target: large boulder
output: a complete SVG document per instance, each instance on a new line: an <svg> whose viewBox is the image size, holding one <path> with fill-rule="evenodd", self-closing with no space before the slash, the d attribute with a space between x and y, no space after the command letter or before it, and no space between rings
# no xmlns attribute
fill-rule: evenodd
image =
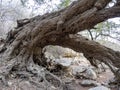
<svg viewBox="0 0 120 90"><path fill-rule="evenodd" d="M43 50L43 51L48 53L52 55L53 57L57 58L61 58L61 57L65 58L69 58L78 57L79 55L80 54L76 52L71 49L67 48L64 48L59 46L55 46L49 45L50 46L46 46ZM46 53L45 56L47 56Z"/></svg>

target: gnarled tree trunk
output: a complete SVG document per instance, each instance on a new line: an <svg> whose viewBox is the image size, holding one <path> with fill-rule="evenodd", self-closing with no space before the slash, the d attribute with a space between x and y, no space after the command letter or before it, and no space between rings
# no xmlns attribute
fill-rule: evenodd
<svg viewBox="0 0 120 90"><path fill-rule="evenodd" d="M6 41L4 45L0 51L0 75L2 76L6 76L14 69L18 70L19 71L24 70L31 71L35 71L34 69L39 72L39 70L35 68L39 66L38 65L43 65L44 67L44 58L42 50L45 46L50 45L57 45L65 47L68 47L76 51L84 53L85 57L90 61L93 57L94 58L103 62L110 66L112 65L118 68L120 68L120 53L110 49L103 46L98 43L89 40L80 35L75 34L86 29L90 29L94 28L95 25L110 18L119 17L120 15L120 5L118 1L113 7L107 8L105 8L106 6L112 0L78 0L73 3L68 7L62 10L55 12L46 14L41 16L37 16L33 18L30 19L18 20L18 25L15 29L15 30L9 32ZM115 69L114 71L111 67L111 69L116 75ZM119 75L117 75L119 79L120 79ZM39 64L35 65L34 63Z"/></svg>

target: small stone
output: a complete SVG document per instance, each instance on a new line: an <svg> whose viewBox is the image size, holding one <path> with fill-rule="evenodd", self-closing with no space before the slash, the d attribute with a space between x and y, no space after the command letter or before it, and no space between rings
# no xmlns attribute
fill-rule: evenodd
<svg viewBox="0 0 120 90"><path fill-rule="evenodd" d="M83 80L81 83L82 86L97 86L101 84L96 81L92 80Z"/></svg>
<svg viewBox="0 0 120 90"><path fill-rule="evenodd" d="M73 79L67 77L63 80L65 83L66 84L72 83Z"/></svg>
<svg viewBox="0 0 120 90"><path fill-rule="evenodd" d="M8 81L8 86L11 86L12 84L12 82Z"/></svg>
<svg viewBox="0 0 120 90"><path fill-rule="evenodd" d="M59 64L64 67L70 67L71 63L72 63L72 59L70 60L66 58L62 58L60 59L56 59L55 63L58 64Z"/></svg>
<svg viewBox="0 0 120 90"><path fill-rule="evenodd" d="M72 66L72 74L75 75L79 73L81 73L85 71L87 67L80 65L78 66Z"/></svg>
<svg viewBox="0 0 120 90"><path fill-rule="evenodd" d="M98 86L93 88L87 89L90 90L110 90L110 89L104 86Z"/></svg>
<svg viewBox="0 0 120 90"><path fill-rule="evenodd" d="M96 79L97 78L97 74L96 73L93 69L90 68L86 70L86 74L85 77L91 79Z"/></svg>

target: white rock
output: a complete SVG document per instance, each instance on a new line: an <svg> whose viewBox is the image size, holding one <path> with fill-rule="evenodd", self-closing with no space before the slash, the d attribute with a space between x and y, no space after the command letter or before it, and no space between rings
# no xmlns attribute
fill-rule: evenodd
<svg viewBox="0 0 120 90"><path fill-rule="evenodd" d="M96 79L97 77L97 75L95 71L90 67L82 65L78 65L80 66L74 66L70 67L72 68L72 74L75 75L79 76L79 75L89 79Z"/></svg>
<svg viewBox="0 0 120 90"><path fill-rule="evenodd" d="M66 84L72 83L74 79L69 77L64 78L63 80L65 83Z"/></svg>
<svg viewBox="0 0 120 90"><path fill-rule="evenodd" d="M80 66L72 66L72 74L75 75L79 73L81 73L86 70L86 67L82 65L78 65Z"/></svg>
<svg viewBox="0 0 120 90"><path fill-rule="evenodd" d="M55 64L59 64L65 67L69 67L71 65L72 61L72 59L64 58L60 58L62 59L57 59L55 60Z"/></svg>
<svg viewBox="0 0 120 90"><path fill-rule="evenodd" d="M86 72L85 77L91 79L96 79L97 78L97 74L96 73L93 69L89 68L86 70Z"/></svg>
<svg viewBox="0 0 120 90"><path fill-rule="evenodd" d="M48 60L49 63L49 60L52 60L56 58L52 55L52 53L47 52L43 53L45 54L45 56Z"/></svg>
<svg viewBox="0 0 120 90"><path fill-rule="evenodd" d="M96 87L88 89L90 90L110 90L110 89L104 86L98 86Z"/></svg>
<svg viewBox="0 0 120 90"><path fill-rule="evenodd" d="M61 46L56 46L48 45L50 46L46 46L43 51L45 50L47 52L51 53L55 58L59 58L65 56L66 55L70 55L77 56L78 53L72 50L72 49L60 47Z"/></svg>
<svg viewBox="0 0 120 90"><path fill-rule="evenodd" d="M8 80L8 84L10 87L13 83L9 81Z"/></svg>
<svg viewBox="0 0 120 90"><path fill-rule="evenodd" d="M96 81L92 80L83 80L81 83L82 86L97 86L101 84Z"/></svg>

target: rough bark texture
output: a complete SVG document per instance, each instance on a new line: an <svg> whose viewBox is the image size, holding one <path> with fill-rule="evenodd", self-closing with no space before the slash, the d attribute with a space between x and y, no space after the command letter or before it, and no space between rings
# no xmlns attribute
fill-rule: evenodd
<svg viewBox="0 0 120 90"><path fill-rule="evenodd" d="M59 45L64 47L68 47L75 50L79 52L83 52L86 58L87 57L90 61L93 57L94 58L103 62L107 64L112 65L118 68L120 68L120 53L100 45L100 44L93 41L91 41L79 35L73 35L75 34L86 29L90 29L94 28L95 25L110 18L119 17L120 15L120 6L119 4L115 4L114 6L109 8L105 8L106 6L111 0L79 0L74 2L69 6L64 9L56 12L46 14L41 16L37 16L33 18L30 19L18 20L18 25L15 29L15 30L9 32L4 46L1 48L0 53L1 62L0 65L0 74L1 76L5 76L9 74L14 68L18 71L25 70L30 71L33 73L35 73L31 71L34 71L35 67L38 67L38 65L35 65L34 62L40 65L44 65L44 59L43 55L42 50L46 45ZM35 70L39 72L38 68Z"/></svg>

